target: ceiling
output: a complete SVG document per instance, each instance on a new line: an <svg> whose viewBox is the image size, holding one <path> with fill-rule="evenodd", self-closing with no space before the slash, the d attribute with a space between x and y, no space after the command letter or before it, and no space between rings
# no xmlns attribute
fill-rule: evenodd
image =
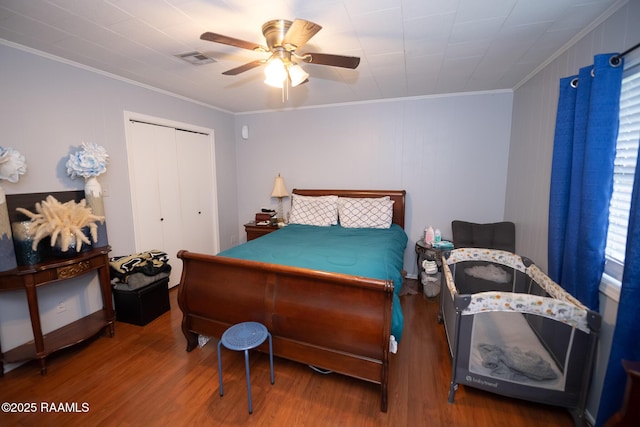
<svg viewBox="0 0 640 427"><path fill-rule="evenodd" d="M0 0L0 39L17 44L235 113L449 93L513 89L585 30L623 5L625 0L249 0ZM305 19L322 25L322 29L300 51L356 56L362 58L357 70L309 64L301 65L310 75L308 83L289 89L287 93L264 84L263 68L259 67L235 76L221 75L227 70L257 59L267 59L267 54L200 40L201 33L209 31L264 45L261 27L268 19ZM174 55L198 51L217 61L204 65L192 65Z"/></svg>

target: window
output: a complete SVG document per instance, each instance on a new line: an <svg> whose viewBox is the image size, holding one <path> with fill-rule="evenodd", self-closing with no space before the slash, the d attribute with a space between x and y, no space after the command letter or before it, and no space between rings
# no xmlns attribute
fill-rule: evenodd
<svg viewBox="0 0 640 427"><path fill-rule="evenodd" d="M640 139L640 63L626 70L623 77L620 104L620 122L616 150L616 156L614 170L614 185L609 214L609 224L605 254L606 256L605 273L621 282L625 257L626 241L632 189Z"/></svg>

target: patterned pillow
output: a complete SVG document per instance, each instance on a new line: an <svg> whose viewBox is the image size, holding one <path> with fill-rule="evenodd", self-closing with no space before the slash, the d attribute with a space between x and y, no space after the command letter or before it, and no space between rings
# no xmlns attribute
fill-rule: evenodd
<svg viewBox="0 0 640 427"><path fill-rule="evenodd" d="M341 197L338 201L338 210L341 226L347 228L390 228L393 217L393 201L387 197L379 198L347 198Z"/></svg>
<svg viewBox="0 0 640 427"><path fill-rule="evenodd" d="M293 224L297 224L321 226L337 225L338 213L337 208L338 196L304 196L292 194L292 206L290 214L289 223Z"/></svg>

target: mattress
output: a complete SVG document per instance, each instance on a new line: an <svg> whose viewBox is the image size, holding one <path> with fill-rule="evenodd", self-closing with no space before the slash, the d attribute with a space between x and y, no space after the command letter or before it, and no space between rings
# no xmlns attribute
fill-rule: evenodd
<svg viewBox="0 0 640 427"><path fill-rule="evenodd" d="M398 296L402 285L402 272L404 253L408 239L403 229L394 223L389 229L344 228L338 225L326 227L292 224L276 231L219 253L220 256L277 264L392 281L394 285L393 306L391 332L397 342L401 339L404 320Z"/></svg>
<svg viewBox="0 0 640 427"><path fill-rule="evenodd" d="M565 377L550 354L540 341L529 325L523 314L516 312L486 312L474 314L469 363L469 371L476 374L505 381L534 386L540 388L563 391L565 387ZM514 368L511 361L518 358L526 367L522 369Z"/></svg>

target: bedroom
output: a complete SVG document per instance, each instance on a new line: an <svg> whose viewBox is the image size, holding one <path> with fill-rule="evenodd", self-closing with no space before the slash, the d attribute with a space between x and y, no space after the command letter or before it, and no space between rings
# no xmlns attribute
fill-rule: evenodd
<svg viewBox="0 0 640 427"><path fill-rule="evenodd" d="M558 79L590 61L595 53L624 50L640 37L624 17L639 15L637 2L630 2L586 34L517 90L441 96L274 112L232 114L85 70L5 44L0 45L1 71L3 146L17 147L28 159L29 169L17 185L2 183L8 194L79 188L80 184L59 173L63 157L83 141L91 140L106 146L110 154L110 170L102 179L110 194L105 201L113 255L135 251L123 134L123 110L214 129L220 245L222 250L243 239L243 224L261 207L276 206L269 196L275 174L282 173L289 188L334 187L406 189L408 196L407 233L411 239L404 257L408 272L412 272L415 254L410 249L425 225L440 225L446 237L451 218L471 217L478 222L509 219L519 224L518 251L546 266L546 211L551 151L554 105ZM6 330L6 321L24 315L16 309L20 299L3 296L0 301L3 347L19 339L29 319ZM604 299L609 319L614 318L616 300ZM470 183L480 175L487 190L476 191ZM240 138L240 127L247 124L250 132L248 140ZM52 311L59 301L53 295L47 305ZM532 164L541 165L542 173L532 169Z"/></svg>

